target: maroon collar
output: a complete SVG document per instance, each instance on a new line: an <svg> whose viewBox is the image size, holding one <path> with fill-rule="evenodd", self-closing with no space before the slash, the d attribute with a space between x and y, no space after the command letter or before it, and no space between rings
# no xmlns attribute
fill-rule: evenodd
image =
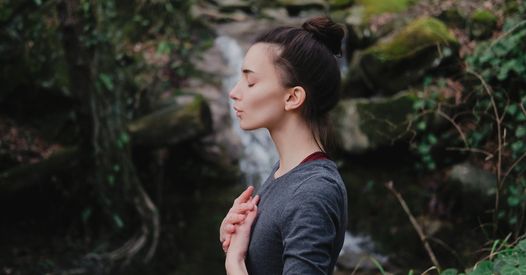
<svg viewBox="0 0 526 275"><path fill-rule="evenodd" d="M318 152L315 152L306 157L300 164L303 164L312 161L322 159L329 159L327 154L326 153L321 151L316 151Z"/></svg>

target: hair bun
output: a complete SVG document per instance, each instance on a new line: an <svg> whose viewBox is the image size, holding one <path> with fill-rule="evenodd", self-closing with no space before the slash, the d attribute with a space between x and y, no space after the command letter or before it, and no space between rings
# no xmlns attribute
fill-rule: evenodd
<svg viewBox="0 0 526 275"><path fill-rule="evenodd" d="M344 36L344 30L342 26L333 22L330 18L322 16L320 17L315 17L303 23L302 28L307 31L313 34L316 39L323 44L335 55L342 55L341 47L341 43Z"/></svg>

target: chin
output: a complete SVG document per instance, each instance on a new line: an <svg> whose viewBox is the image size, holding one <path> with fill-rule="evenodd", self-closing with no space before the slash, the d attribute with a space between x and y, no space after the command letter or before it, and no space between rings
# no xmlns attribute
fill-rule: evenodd
<svg viewBox="0 0 526 275"><path fill-rule="evenodd" d="M263 128L263 127L256 125L252 125L245 123L242 122L244 121L240 121L240 125L239 123L241 129L245 131L249 131L258 129Z"/></svg>

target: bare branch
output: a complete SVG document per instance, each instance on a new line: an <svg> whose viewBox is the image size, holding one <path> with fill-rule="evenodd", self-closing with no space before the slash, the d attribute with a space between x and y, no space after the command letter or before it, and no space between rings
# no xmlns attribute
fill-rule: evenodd
<svg viewBox="0 0 526 275"><path fill-rule="evenodd" d="M417 233L424 246L425 250L436 268L440 271L440 265L435 255L430 246L426 236L415 218L412 214L409 208L400 193L396 190L392 181L388 181L385 185L395 196L399 202L410 220L410 221Z"/></svg>

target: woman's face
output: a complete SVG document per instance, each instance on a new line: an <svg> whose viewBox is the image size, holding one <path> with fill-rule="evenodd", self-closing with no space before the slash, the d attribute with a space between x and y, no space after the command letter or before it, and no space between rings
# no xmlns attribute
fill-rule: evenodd
<svg viewBox="0 0 526 275"><path fill-rule="evenodd" d="M240 127L245 130L251 130L259 128L271 128L276 126L285 113L286 88L283 87L281 83L279 73L273 63L273 57L276 53L276 49L274 45L263 43L257 43L250 48L245 57L242 68L242 76L234 88L229 92L229 97L234 100L234 107L236 114L240 121Z"/></svg>

